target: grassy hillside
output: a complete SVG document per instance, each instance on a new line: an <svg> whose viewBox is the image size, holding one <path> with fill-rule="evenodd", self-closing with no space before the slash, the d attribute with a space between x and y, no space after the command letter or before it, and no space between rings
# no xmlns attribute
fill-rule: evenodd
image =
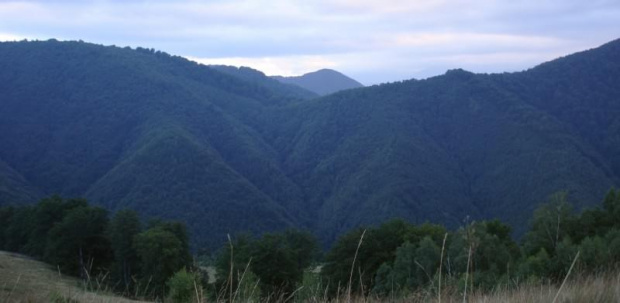
<svg viewBox="0 0 620 303"><path fill-rule="evenodd" d="M85 291L82 283L76 279L59 274L56 270L48 265L28 258L20 255L0 251L0 301L5 302L66 302L64 300L76 300L70 302L116 302L120 303L127 302L139 302L104 293L103 289L96 291Z"/></svg>
<svg viewBox="0 0 620 303"><path fill-rule="evenodd" d="M513 225L518 235L523 232L533 209L555 191L566 190L576 206L593 205L613 185L620 184L620 40L599 48L561 58L520 73L481 75L455 69L437 77L349 90L314 99L311 93L275 82L257 71L224 67L211 68L153 50L107 47L79 42L0 42L0 126L0 204L21 202L54 193L70 196L83 196L110 209L134 208L144 215L185 220L197 246L218 246L228 234L244 230L259 232L293 226L311 228L328 244L340 233L360 224L373 224L395 216L416 222L432 221L457 226L467 220L498 217Z"/></svg>
<svg viewBox="0 0 620 303"><path fill-rule="evenodd" d="M46 264L18 255L4 252L0 252L0 301L5 302L50 302L54 300L70 299L79 302L140 302L108 294L104 290L94 291L85 291L81 282L74 278L59 275L57 271ZM617 302L620 298L620 282L617 274L602 274L585 278L576 276L569 279L560 292L559 285L524 284L514 289L497 289L487 292L476 291L467 295L467 302L552 302L557 294L560 302ZM350 302L422 302L437 301L437 295L433 290L423 290L405 297L387 298L357 297L354 293ZM444 288L441 295L441 302L463 302L463 293L456 289ZM322 292L318 292L314 295L309 295L304 302L326 302ZM343 295L342 300L348 299Z"/></svg>

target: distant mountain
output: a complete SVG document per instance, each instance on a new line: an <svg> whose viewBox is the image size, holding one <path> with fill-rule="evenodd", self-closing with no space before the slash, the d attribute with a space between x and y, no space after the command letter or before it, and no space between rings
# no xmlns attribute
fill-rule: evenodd
<svg viewBox="0 0 620 303"><path fill-rule="evenodd" d="M260 71L245 67L239 67L220 65L211 65L210 67L217 70L239 78L249 82L264 86L278 91L282 94L293 98L304 99L314 98L319 96L318 94L301 86L294 84L290 84L284 81L280 81L266 76Z"/></svg>
<svg viewBox="0 0 620 303"><path fill-rule="evenodd" d="M32 201L43 195L83 196L111 210L133 208L146 217L159 216L186 221L196 246L218 247L229 233L243 231L262 232L295 226L314 230L326 244L351 227L399 217L418 223L429 221L458 226L468 219L499 218L511 223L517 233L524 231L533 209L555 191L566 190L577 207L597 204L608 188L620 183L620 39L595 49L560 58L520 73L476 74L456 69L436 77L348 90L320 98L305 91L280 84L254 70L206 66L153 50L110 47L78 42L0 42L0 205Z"/></svg>
<svg viewBox="0 0 620 303"><path fill-rule="evenodd" d="M317 71L305 74L301 76L288 77L276 76L271 77L283 83L293 84L322 96L334 93L343 90L363 87L363 85L339 72L329 69L322 69Z"/></svg>

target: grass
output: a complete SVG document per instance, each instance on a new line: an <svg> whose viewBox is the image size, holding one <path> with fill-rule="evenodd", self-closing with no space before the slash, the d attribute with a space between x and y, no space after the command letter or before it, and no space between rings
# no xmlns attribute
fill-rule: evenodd
<svg viewBox="0 0 620 303"><path fill-rule="evenodd" d="M107 303L115 302L124 303L137 302L120 297L107 293L103 290L97 291L86 291L81 286L81 282L77 279L62 275L58 271L46 264L21 255L0 251L0 302L94 302Z"/></svg>
<svg viewBox="0 0 620 303"><path fill-rule="evenodd" d="M620 274L616 274L601 274L584 277L583 276L570 279L565 283L560 291L560 285L550 284L524 284L514 288L499 288L492 291L483 292L474 290L472 293L468 293L466 300L463 299L463 293L455 288L448 287L443 289L440 297L436 293L423 289L403 297L385 298L353 296L349 302L346 294L338 299L331 300L332 302L373 303L407 303L438 302L440 298L443 303L459 303L463 302L476 303L493 303L497 302L508 303L552 303L557 295L557 302L569 303L615 303L620 302ZM308 299L302 302L327 302L323 295Z"/></svg>
<svg viewBox="0 0 620 303"><path fill-rule="evenodd" d="M4 252L0 252L0 302L97 302L106 303L119 302L124 303L137 302L113 295L103 291L93 292L86 291L82 288L80 280L62 275L48 265L23 256ZM507 303L534 302L553 302L557 295L557 302L571 303L602 302L620 302L620 272L602 273L584 276L579 274L571 275L562 286L557 284L542 284L538 283L524 284L512 288L499 287L491 291L474 291L467 294L466 302L503 302ZM428 289L423 289L405 296L393 298L362 297L352 293L350 298L345 288L340 297L335 299L330 302L377 303L433 302L452 303L463 302L463 293L456 288L448 285L442 288L440 297L435 291ZM281 302L328 302L323 291L318 290L315 296L307 297L302 301L295 300L294 298L272 297L273 301ZM219 300L224 303L229 300Z"/></svg>

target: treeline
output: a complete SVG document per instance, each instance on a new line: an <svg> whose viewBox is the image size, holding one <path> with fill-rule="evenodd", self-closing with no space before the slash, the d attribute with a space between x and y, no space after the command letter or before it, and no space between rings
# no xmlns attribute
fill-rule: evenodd
<svg viewBox="0 0 620 303"><path fill-rule="evenodd" d="M575 213L563 193L555 194L535 211L528 231L518 244L511 236L511 228L498 220L469 222L457 230L449 230L438 224L414 225L398 218L378 226L355 229L341 236L323 257L314 236L309 232L294 230L263 234L259 237L248 234L236 235L205 263L193 265L186 229L181 223L151 221L143 229L137 215L131 211L119 211L109 221L106 210L90 206L82 199L64 200L56 196L45 199L33 206L0 208L0 249L24 253L42 259L66 272L86 279L88 275L109 272L116 290L129 294L148 284L150 292L142 297L172 298L176 302L192 301L198 296L220 301L274 301L322 299L350 294L381 297L390 296L404 297L423 290L429 293L438 292L441 285L462 291L489 290L499 287L509 288L526 283L560 283L571 270L587 274L617 269L620 259L620 190L611 189L599 207ZM207 272L216 279L209 282Z"/></svg>
<svg viewBox="0 0 620 303"><path fill-rule="evenodd" d="M113 290L126 295L151 298L162 297L167 291L166 283L173 274L184 268L191 268L193 261L189 248L189 238L184 224L157 220L153 220L143 226L137 214L129 210L121 210L110 218L107 211L99 207L90 206L85 199L63 199L58 196L42 199L37 205L16 207L11 206L0 208L0 249L24 254L41 260L52 265L62 273L77 276L87 282L91 281L107 285Z"/></svg>
<svg viewBox="0 0 620 303"><path fill-rule="evenodd" d="M442 225L426 224L415 226L401 220L393 220L378 227L365 229L359 228L341 237L326 256L322 276L324 286L335 292L349 286L353 292L377 295L409 294L421 288L438 290L440 274L444 285L450 284L461 289L465 288L490 290L499 286L511 287L526 282L561 282L574 262L576 271L590 273L613 268L620 262L620 192L612 189L605 197L601 206L575 214L571 206L566 200L566 193L557 193L535 211L528 231L519 244L511 238L511 227L497 220L469 223L455 231L447 231Z"/></svg>
<svg viewBox="0 0 620 303"><path fill-rule="evenodd" d="M289 244L286 234L267 234L258 240L244 234L233 241L221 251L216 262L218 280L211 289L221 299L232 295L236 299L250 300L261 295L270 299L294 297L299 301L345 295L349 293L368 296L407 296L421 290L438 292L440 277L442 285L462 291L491 290L500 287L510 288L526 283L560 283L573 264L573 271L588 274L615 269L620 260L620 190L611 189L605 197L601 206L576 214L566 199L566 193L557 193L535 211L528 231L518 244L511 236L511 228L498 220L471 222L452 232L443 226L429 223L416 226L398 218L375 227L360 227L341 236L323 258L317 259L312 250ZM311 237L307 234L306 245L312 247Z"/></svg>

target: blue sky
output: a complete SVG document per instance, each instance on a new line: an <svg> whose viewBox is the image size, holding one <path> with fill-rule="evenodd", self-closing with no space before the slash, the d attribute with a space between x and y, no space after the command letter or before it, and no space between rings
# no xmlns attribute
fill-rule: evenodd
<svg viewBox="0 0 620 303"><path fill-rule="evenodd" d="M99 44L153 48L208 64L221 64L250 66L271 75L297 75L323 68L336 69L367 85L413 78L424 78L444 73L447 69L460 68L476 72L519 71L567 54L595 47L620 37L620 1L616 0L478 0L429 0L425 1L377 0L312 0L178 1L79 1L73 0L53 1L0 1L0 41L36 39L82 40Z"/></svg>

